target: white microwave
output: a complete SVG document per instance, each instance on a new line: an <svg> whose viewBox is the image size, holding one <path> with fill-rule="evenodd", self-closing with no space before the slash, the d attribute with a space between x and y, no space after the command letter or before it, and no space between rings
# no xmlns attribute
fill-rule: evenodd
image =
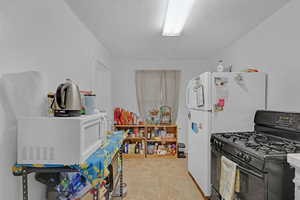
<svg viewBox="0 0 300 200"><path fill-rule="evenodd" d="M103 114L97 114L93 115L90 115L78 117L40 117L18 118L18 132L17 141L18 145L17 156L17 160L18 164L43 164L66 165L78 164L84 161L104 143L106 135L106 132L103 128Z"/></svg>

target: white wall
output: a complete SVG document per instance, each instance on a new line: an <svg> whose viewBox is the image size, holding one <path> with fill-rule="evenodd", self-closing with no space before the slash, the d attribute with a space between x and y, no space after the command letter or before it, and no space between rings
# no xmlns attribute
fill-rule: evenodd
<svg viewBox="0 0 300 200"><path fill-rule="evenodd" d="M182 142L187 143L187 110L185 104L185 89L187 81L199 74L206 71L210 71L207 65L204 61L192 60L188 61L180 60L121 60L114 62L112 81L112 91L113 107L121 107L137 113L138 113L138 109L136 97L135 80L135 70L142 69L170 69L181 70L182 74L181 81L180 96L178 117L178 121L177 123L180 129L179 141Z"/></svg>
<svg viewBox="0 0 300 200"><path fill-rule="evenodd" d="M216 57L210 60L214 62L218 59L224 59L225 62L233 64L235 70L245 69L248 65L252 65L255 67L260 69L268 74L269 83L268 92L268 109L287 111L300 111L300 94L299 96L300 88L300 75L299 57L300 53L300 27L298 23L300 16L300 0L292 0L288 4L278 11L272 16L266 20L253 30L239 40L235 42L215 56Z"/></svg>
<svg viewBox="0 0 300 200"><path fill-rule="evenodd" d="M109 55L104 48L75 16L66 4L61 0L51 0L47 1L35 0L0 0L0 76L5 73L25 71L28 70L41 70L47 77L49 85L48 89L53 91L59 83L61 83L67 77L71 78L77 82L81 89L91 89L92 84L92 68L95 67L97 59L109 66ZM16 162L16 135L8 135L3 130L3 126L5 115L0 101L0 200L17 200L18 193L17 184L20 179L12 176L11 169L12 165ZM42 187L38 184L30 181L30 200L41 200L45 199Z"/></svg>
<svg viewBox="0 0 300 200"><path fill-rule="evenodd" d="M111 68L105 65L101 62L97 62L97 65L95 71L95 90L97 101L97 108L101 110L105 110L109 118L113 119L112 111L111 86Z"/></svg>

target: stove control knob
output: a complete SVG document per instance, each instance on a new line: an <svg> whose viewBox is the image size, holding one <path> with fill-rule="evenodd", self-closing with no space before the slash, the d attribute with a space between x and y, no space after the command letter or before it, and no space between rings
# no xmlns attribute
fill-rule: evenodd
<svg viewBox="0 0 300 200"><path fill-rule="evenodd" d="M218 144L217 146L218 142L219 141L215 140L213 142L214 146L216 146L217 148Z"/></svg>
<svg viewBox="0 0 300 200"><path fill-rule="evenodd" d="M224 146L224 143L221 143L221 148L225 147Z"/></svg>
<svg viewBox="0 0 300 200"><path fill-rule="evenodd" d="M243 158L243 153L242 152L238 152L236 155L241 158Z"/></svg>
<svg viewBox="0 0 300 200"><path fill-rule="evenodd" d="M251 157L248 155L246 155L245 154L244 159L246 162L250 162L251 161Z"/></svg>

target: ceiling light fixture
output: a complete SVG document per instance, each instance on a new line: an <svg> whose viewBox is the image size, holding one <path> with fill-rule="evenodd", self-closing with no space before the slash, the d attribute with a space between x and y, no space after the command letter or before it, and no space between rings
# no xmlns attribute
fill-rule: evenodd
<svg viewBox="0 0 300 200"><path fill-rule="evenodd" d="M188 17L191 11L193 6L194 0L169 0L168 5L167 12L163 29L163 31L162 35L165 36L180 36L181 33Z"/></svg>

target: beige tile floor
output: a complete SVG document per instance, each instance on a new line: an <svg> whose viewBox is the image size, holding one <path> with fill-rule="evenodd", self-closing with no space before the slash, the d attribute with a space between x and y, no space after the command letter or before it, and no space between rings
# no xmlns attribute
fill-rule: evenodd
<svg viewBox="0 0 300 200"><path fill-rule="evenodd" d="M203 200L201 194L192 180L187 171L187 159L151 159L124 159L124 180L128 186L128 191L127 195L123 200Z"/></svg>

